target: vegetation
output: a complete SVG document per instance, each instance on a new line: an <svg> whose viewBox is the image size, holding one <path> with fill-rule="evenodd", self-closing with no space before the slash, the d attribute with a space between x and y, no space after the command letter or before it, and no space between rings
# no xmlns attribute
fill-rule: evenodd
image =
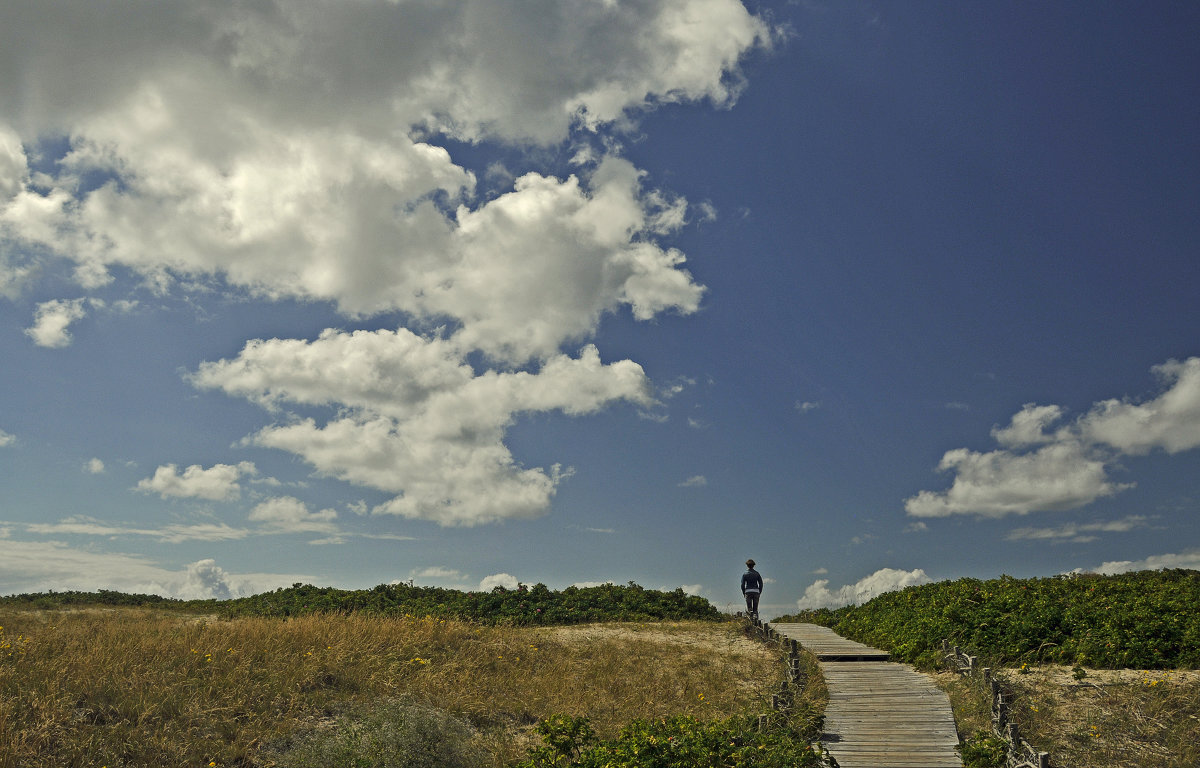
<svg viewBox="0 0 1200 768"><path fill-rule="evenodd" d="M680 715L654 720L638 720L623 728L616 738L598 739L586 719L560 715L543 721L538 730L543 735L544 745L533 750L529 758L517 764L515 768L699 768L802 768L826 765L825 752L810 742L812 736L791 728L757 729L751 716L737 716L721 720L705 721L692 716Z"/></svg>
<svg viewBox="0 0 1200 768"><path fill-rule="evenodd" d="M781 618L777 621L807 621L829 626L842 635L890 651L894 657L930 670L940 665L940 643L944 638L987 659L993 666L1050 663L1096 668L1172 669L1200 667L1200 582L1200 571L1164 570L1105 576L1088 574L1029 579L1001 578L992 580L964 579L917 586L882 595L862 605L832 610L824 609Z"/></svg>
<svg viewBox="0 0 1200 768"><path fill-rule="evenodd" d="M1005 690L1013 703L1009 712L1026 739L1051 755L1053 764L1084 768L1193 768L1200 763L1200 673L1188 671L1085 670L1051 665L1019 668L1003 673ZM990 695L978 676L959 676L948 673L939 676L941 685L950 696L959 732L965 736L962 751L965 768L1004 768L1003 742L991 736Z"/></svg>
<svg viewBox="0 0 1200 768"><path fill-rule="evenodd" d="M679 589L670 592L647 590L632 582L626 586L608 584L592 587L570 587L558 592L540 584L509 589L499 586L487 592L463 592L458 590L402 584L381 585L366 590L348 590L300 584L249 597L226 600L174 600L152 595L131 595L103 590L96 592L54 592L0 597L0 606L54 608L90 605L119 606L150 606L188 612L210 613L226 618L245 616L291 617L318 614L360 614L384 616L426 616L491 624L546 625L615 621L640 621L719 620L726 618L704 598L688 595Z"/></svg>
<svg viewBox="0 0 1200 768"><path fill-rule="evenodd" d="M427 756L431 764L500 767L535 758L537 723L562 712L585 720L597 740L579 747L621 743L627 755L662 737L689 744L693 752L711 739L727 737L763 756L803 749L799 724L758 736L747 729L748 716L763 710L785 675L778 653L745 638L738 623L703 621L558 626L510 626L422 616L312 613L287 618L248 616L227 619L152 608L71 606L60 611L0 606L0 768L170 766L422 766ZM450 736L421 753L431 728ZM743 766L778 766L746 757Z"/></svg>

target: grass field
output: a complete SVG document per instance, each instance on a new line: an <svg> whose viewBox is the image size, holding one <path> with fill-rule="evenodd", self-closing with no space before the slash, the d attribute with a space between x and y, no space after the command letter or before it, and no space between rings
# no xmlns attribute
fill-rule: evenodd
<svg viewBox="0 0 1200 768"><path fill-rule="evenodd" d="M1000 673L1015 696L1012 714L1024 737L1038 748L1050 754L1054 765L1076 768L1194 768L1200 764L1200 670L1089 670L1052 665L1004 670ZM968 678L945 672L937 677L940 685L950 694L960 732L965 735L989 732L990 696Z"/></svg>
<svg viewBox="0 0 1200 768"><path fill-rule="evenodd" d="M287 763L288 752L310 748L315 735L353 728L390 707L429 714L431 727L460 729L465 749L479 765L502 767L523 755L532 743L537 720L555 712L587 716L600 735L608 736L633 719L685 714L712 720L762 707L783 678L778 654L746 638L734 622L618 624L531 628L497 627L415 617L308 616L294 619L242 618L227 621L145 609L84 609L65 611L7 610L0 613L0 768L164 766L263 766Z"/></svg>

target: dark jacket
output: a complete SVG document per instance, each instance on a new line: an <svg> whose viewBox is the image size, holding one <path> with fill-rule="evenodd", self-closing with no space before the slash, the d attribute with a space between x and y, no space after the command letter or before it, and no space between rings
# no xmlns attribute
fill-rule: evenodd
<svg viewBox="0 0 1200 768"><path fill-rule="evenodd" d="M761 575L751 567L743 575L741 581L741 590L743 595L749 590L754 590L761 593L763 586L763 581Z"/></svg>

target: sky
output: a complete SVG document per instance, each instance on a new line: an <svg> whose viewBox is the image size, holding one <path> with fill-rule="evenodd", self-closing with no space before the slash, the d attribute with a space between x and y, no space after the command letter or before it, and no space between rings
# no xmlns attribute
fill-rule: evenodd
<svg viewBox="0 0 1200 768"><path fill-rule="evenodd" d="M4 2L0 39L0 593L99 588L182 597L238 597L300 582L354 589L399 581L469 590L542 582L555 589L613 581L700 594L725 611L739 609L742 562L752 556L766 579L763 615L865 600L884 591L929 581L1200 566L1200 47L1200 7L1188 2L1060 3L672 0L197 0L190 2Z"/></svg>

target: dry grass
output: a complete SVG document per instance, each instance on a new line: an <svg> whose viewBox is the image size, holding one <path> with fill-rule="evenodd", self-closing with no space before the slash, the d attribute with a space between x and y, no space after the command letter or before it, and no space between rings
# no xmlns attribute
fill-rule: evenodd
<svg viewBox="0 0 1200 768"><path fill-rule="evenodd" d="M1003 673L1006 683L1016 695L1013 717L1025 737L1039 749L1050 753L1054 765L1076 768L1194 768L1200 764L1200 671L1089 670L1080 678L1068 667L1047 666L1030 668L1024 674L1010 669ZM989 700L971 680L947 673L939 677L939 682L950 694L960 732L965 736L990 729Z"/></svg>
<svg viewBox="0 0 1200 768"><path fill-rule="evenodd" d="M603 736L632 719L684 713L714 719L762 705L783 676L778 655L742 637L739 624L696 623L545 628L502 628L428 619L313 616L290 620L249 618L229 621L183 617L149 610L124 609L65 612L0 612L0 669L0 768L55 766L263 766L263 747L326 722L353 705L401 698L423 702L470 721L496 767L522 754L536 720L556 711L588 716Z"/></svg>

